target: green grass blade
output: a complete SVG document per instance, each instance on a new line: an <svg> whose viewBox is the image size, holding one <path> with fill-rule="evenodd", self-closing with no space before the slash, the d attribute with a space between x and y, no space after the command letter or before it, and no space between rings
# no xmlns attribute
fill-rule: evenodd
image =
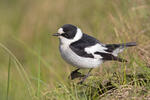
<svg viewBox="0 0 150 100"><path fill-rule="evenodd" d="M41 74L40 76L41 72L40 70L41 64L41 58L40 60L41 56L40 58L41 52L41 43L40 45L38 58L39 65L38 68L38 82L37 87L38 91L37 89L37 95L39 99L40 97L40 86Z"/></svg>
<svg viewBox="0 0 150 100"><path fill-rule="evenodd" d="M8 48L1 43L0 42L0 47L4 49L10 56L11 58L12 56L12 60L13 59L17 69L20 75L27 85L29 92L30 96L33 97L34 97L35 93L34 89L33 88L30 80L29 77L25 71L23 67L23 66L15 56Z"/></svg>
<svg viewBox="0 0 150 100"><path fill-rule="evenodd" d="M6 100L9 100L9 90L10 78L10 73L11 61L11 57L9 55L9 59L8 63L9 61L8 68L8 73L7 86L7 91Z"/></svg>

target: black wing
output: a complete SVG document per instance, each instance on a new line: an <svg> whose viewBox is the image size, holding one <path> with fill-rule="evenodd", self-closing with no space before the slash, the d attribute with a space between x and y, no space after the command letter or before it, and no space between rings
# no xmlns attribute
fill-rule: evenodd
<svg viewBox="0 0 150 100"><path fill-rule="evenodd" d="M95 52L94 54L97 54L103 57L102 59L107 61L108 60L114 60L122 62L127 62L127 60L111 55L113 54L99 52Z"/></svg>
<svg viewBox="0 0 150 100"><path fill-rule="evenodd" d="M100 43L97 39L86 34L83 34L82 38L79 40L70 44L70 48L78 55L84 57L90 58L94 58L95 57L91 54L88 54L88 53L84 51L84 48L95 45L95 44Z"/></svg>

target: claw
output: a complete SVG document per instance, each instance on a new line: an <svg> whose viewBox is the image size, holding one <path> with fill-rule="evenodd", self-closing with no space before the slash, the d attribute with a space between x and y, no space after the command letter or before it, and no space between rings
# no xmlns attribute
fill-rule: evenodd
<svg viewBox="0 0 150 100"><path fill-rule="evenodd" d="M83 77L86 76L81 73L77 71L80 69L78 69L76 70L71 72L70 76L68 78L72 80L79 77Z"/></svg>

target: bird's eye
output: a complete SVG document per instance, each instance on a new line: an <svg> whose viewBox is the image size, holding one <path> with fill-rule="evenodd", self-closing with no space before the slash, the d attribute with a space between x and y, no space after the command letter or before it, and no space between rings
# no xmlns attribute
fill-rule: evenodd
<svg viewBox="0 0 150 100"><path fill-rule="evenodd" d="M70 36L66 33L61 34L62 36L68 38Z"/></svg>

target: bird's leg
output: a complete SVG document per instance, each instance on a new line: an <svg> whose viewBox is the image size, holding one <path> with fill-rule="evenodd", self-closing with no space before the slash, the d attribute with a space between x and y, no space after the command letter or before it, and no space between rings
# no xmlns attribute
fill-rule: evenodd
<svg viewBox="0 0 150 100"><path fill-rule="evenodd" d="M77 71L81 68L79 68L75 70L71 72L71 73L68 78L70 78L72 80L79 77L84 77L86 75L83 75L79 72Z"/></svg>
<svg viewBox="0 0 150 100"><path fill-rule="evenodd" d="M92 67L88 72L78 84L82 84L90 74L91 70L92 72Z"/></svg>

